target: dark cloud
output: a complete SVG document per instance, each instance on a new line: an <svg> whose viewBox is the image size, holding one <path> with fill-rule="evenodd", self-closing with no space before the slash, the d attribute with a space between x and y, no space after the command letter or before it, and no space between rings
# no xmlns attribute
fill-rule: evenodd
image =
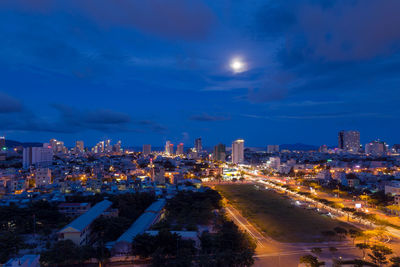
<svg viewBox="0 0 400 267"><path fill-rule="evenodd" d="M21 112L23 108L23 107L20 101L4 93L0 92L0 113L6 113Z"/></svg>
<svg viewBox="0 0 400 267"><path fill-rule="evenodd" d="M329 5L324 1L285 0L273 4L269 3L258 12L255 27L257 33L267 38L282 38L285 44L283 49L294 58L312 60L343 61L350 61L371 59L379 55L386 55L400 49L400 33L397 26L400 22L400 17L397 12L400 8L400 1L394 0L378 1L374 0L352 1L345 0L329 1Z"/></svg>
<svg viewBox="0 0 400 267"><path fill-rule="evenodd" d="M124 113L106 109L88 110L81 110L66 105L58 104L51 105L59 112L59 117L52 120L45 119L28 110L15 114L0 114L0 123L3 127L0 130L11 131L43 132L72 134L87 131L96 131L109 133L126 132L133 132L142 133L151 132L160 133L166 131L166 128L154 122L143 124L139 127L137 127L138 123L133 122L130 115Z"/></svg>
<svg viewBox="0 0 400 267"><path fill-rule="evenodd" d="M215 20L214 14L202 1L198 0L187 1L183 0L171 0L167 1L159 0L134 1L118 0L85 0L87 1L75 0L66 1L60 0L42 0L38 1L24 0L6 0L0 3L3 7L15 8L29 12L33 12L50 13L60 11L77 13L87 17L93 20L99 25L106 28L113 26L120 26L131 27L161 36L172 38L181 38L187 40L195 40L205 38L209 33Z"/></svg>
<svg viewBox="0 0 400 267"><path fill-rule="evenodd" d="M190 117L190 120L195 121L205 122L222 121L230 120L230 118L225 116L222 116L210 115L206 113L202 113L204 114L194 115Z"/></svg>
<svg viewBox="0 0 400 267"><path fill-rule="evenodd" d="M89 110L80 110L64 105L56 104L52 106L57 109L60 113L60 118L61 122L74 128L78 130L83 129L93 130L110 131L128 131L132 130L129 124L132 122L131 118L128 114L105 109Z"/></svg>
<svg viewBox="0 0 400 267"><path fill-rule="evenodd" d="M357 0L351 1L341 0L323 1L305 0L287 0L278 2L272 1L257 11L256 22L254 26L254 37L270 42L275 42L278 47L276 58L278 65L275 70L278 75L291 75L290 79L280 81L273 78L266 81L263 86L250 89L248 99L255 103L275 101L293 96L300 97L311 93L323 95L326 91L340 95L351 94L352 91L360 91L372 86L371 92L376 90L385 84L383 90L390 90L397 87L400 61L400 32L395 25L400 25L400 18L395 10L400 10L400 2L395 0L381 1L368 0L362 1Z"/></svg>

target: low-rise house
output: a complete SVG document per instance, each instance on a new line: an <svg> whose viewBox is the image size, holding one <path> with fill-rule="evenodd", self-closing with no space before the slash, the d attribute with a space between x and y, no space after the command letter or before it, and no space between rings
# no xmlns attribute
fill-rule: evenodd
<svg viewBox="0 0 400 267"><path fill-rule="evenodd" d="M91 234L91 225L93 221L109 210L113 202L106 200L104 200L98 203L85 213L74 220L69 224L61 230L58 233L59 240L64 240L68 239L74 242L75 244L80 246L90 244L93 242Z"/></svg>

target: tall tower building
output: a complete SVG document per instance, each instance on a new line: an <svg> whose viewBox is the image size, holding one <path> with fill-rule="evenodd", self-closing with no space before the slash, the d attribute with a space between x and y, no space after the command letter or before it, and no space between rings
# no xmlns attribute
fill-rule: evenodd
<svg viewBox="0 0 400 267"><path fill-rule="evenodd" d="M53 159L53 152L52 148L38 147L28 147L23 149L23 168L27 168L32 165L43 166L47 166L51 164Z"/></svg>
<svg viewBox="0 0 400 267"><path fill-rule="evenodd" d="M149 144L144 144L143 147L143 154L146 156L150 154L151 154L151 145Z"/></svg>
<svg viewBox="0 0 400 267"><path fill-rule="evenodd" d="M371 155L374 156L381 156L387 153L388 151L388 146L386 143L379 140L375 140L365 145L365 154Z"/></svg>
<svg viewBox="0 0 400 267"><path fill-rule="evenodd" d="M213 156L214 160L219 161L220 161L224 162L226 157L226 148L224 144L221 143L215 146L214 147Z"/></svg>
<svg viewBox="0 0 400 267"><path fill-rule="evenodd" d="M202 140L201 138L197 138L196 140L195 138L195 146L196 152L201 152L203 148L202 147Z"/></svg>
<svg viewBox="0 0 400 267"><path fill-rule="evenodd" d="M177 145L176 154L179 155L183 155L184 153L184 145L185 144L181 143Z"/></svg>
<svg viewBox="0 0 400 267"><path fill-rule="evenodd" d="M84 151L84 142L82 141L76 141L76 145L75 147L77 152L83 153Z"/></svg>
<svg viewBox="0 0 400 267"><path fill-rule="evenodd" d="M232 163L237 164L243 163L244 161L244 140L242 139L238 139L232 143Z"/></svg>
<svg viewBox="0 0 400 267"><path fill-rule="evenodd" d="M346 150L346 151L355 153L359 152L360 148L360 133L357 131L340 131L338 135L338 145L340 149Z"/></svg>
<svg viewBox="0 0 400 267"><path fill-rule="evenodd" d="M166 141L165 148L165 153L168 154L169 154L171 141L170 143L170 141Z"/></svg>

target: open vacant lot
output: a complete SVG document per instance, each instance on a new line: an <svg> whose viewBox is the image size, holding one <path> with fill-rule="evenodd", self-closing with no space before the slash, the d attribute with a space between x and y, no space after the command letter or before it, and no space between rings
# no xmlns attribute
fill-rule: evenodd
<svg viewBox="0 0 400 267"><path fill-rule="evenodd" d="M347 224L319 214L317 212L292 205L289 199L282 195L270 190L258 189L253 185L239 184L231 184L229 185L219 185L215 187L230 203L240 210L245 217L257 226L269 236L281 242L317 242L322 241L326 238L320 233L323 231L332 230L336 227L350 228Z"/></svg>

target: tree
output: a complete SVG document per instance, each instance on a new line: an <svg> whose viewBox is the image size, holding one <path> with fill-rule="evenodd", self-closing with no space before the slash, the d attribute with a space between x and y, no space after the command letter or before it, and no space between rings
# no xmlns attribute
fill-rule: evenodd
<svg viewBox="0 0 400 267"><path fill-rule="evenodd" d="M393 257L389 260L393 263L392 266L393 267L400 267L400 258L398 255L397 257Z"/></svg>
<svg viewBox="0 0 400 267"><path fill-rule="evenodd" d="M321 234L330 239L334 237L336 234L336 232L334 231L329 230L327 231L322 231Z"/></svg>
<svg viewBox="0 0 400 267"><path fill-rule="evenodd" d="M319 256L322 252L322 248L316 247L315 247L311 249L311 252Z"/></svg>
<svg viewBox="0 0 400 267"><path fill-rule="evenodd" d="M318 258L312 255L308 254L308 255L301 256L299 261L301 262L299 263L303 263L308 267L316 267L320 266L321 263L318 260Z"/></svg>
<svg viewBox="0 0 400 267"><path fill-rule="evenodd" d="M350 237L353 239L353 246L355 241L356 238L361 236L361 232L357 230L353 229L350 229L349 232Z"/></svg>
<svg viewBox="0 0 400 267"><path fill-rule="evenodd" d="M154 237L146 233L143 234L139 235L137 235L134 240L132 247L134 255L137 255L142 258L147 258L151 256L155 251L156 249L155 245L156 241Z"/></svg>
<svg viewBox="0 0 400 267"><path fill-rule="evenodd" d="M375 263L382 265L387 263L387 256L393 253L391 249L383 245L375 245L371 247L371 254L368 254L368 255L372 260Z"/></svg>
<svg viewBox="0 0 400 267"><path fill-rule="evenodd" d="M341 227L335 227L334 230L339 236L339 237L341 241L342 237L346 236L347 234L347 230Z"/></svg>
<svg viewBox="0 0 400 267"><path fill-rule="evenodd" d="M64 241L59 241L50 249L41 253L40 260L41 264L54 265L60 265L71 264L82 261L81 254L81 249L77 246L70 240L62 240Z"/></svg>
<svg viewBox="0 0 400 267"><path fill-rule="evenodd" d="M355 245L357 246L356 247L361 250L362 250L363 256L363 260L365 257L365 250L370 248L370 246L368 244L364 243L359 243Z"/></svg>
<svg viewBox="0 0 400 267"><path fill-rule="evenodd" d="M13 256L18 253L19 249L21 249L24 244L21 238L17 235L11 232L0 232L0 263L4 263L5 262L12 256Z"/></svg>

